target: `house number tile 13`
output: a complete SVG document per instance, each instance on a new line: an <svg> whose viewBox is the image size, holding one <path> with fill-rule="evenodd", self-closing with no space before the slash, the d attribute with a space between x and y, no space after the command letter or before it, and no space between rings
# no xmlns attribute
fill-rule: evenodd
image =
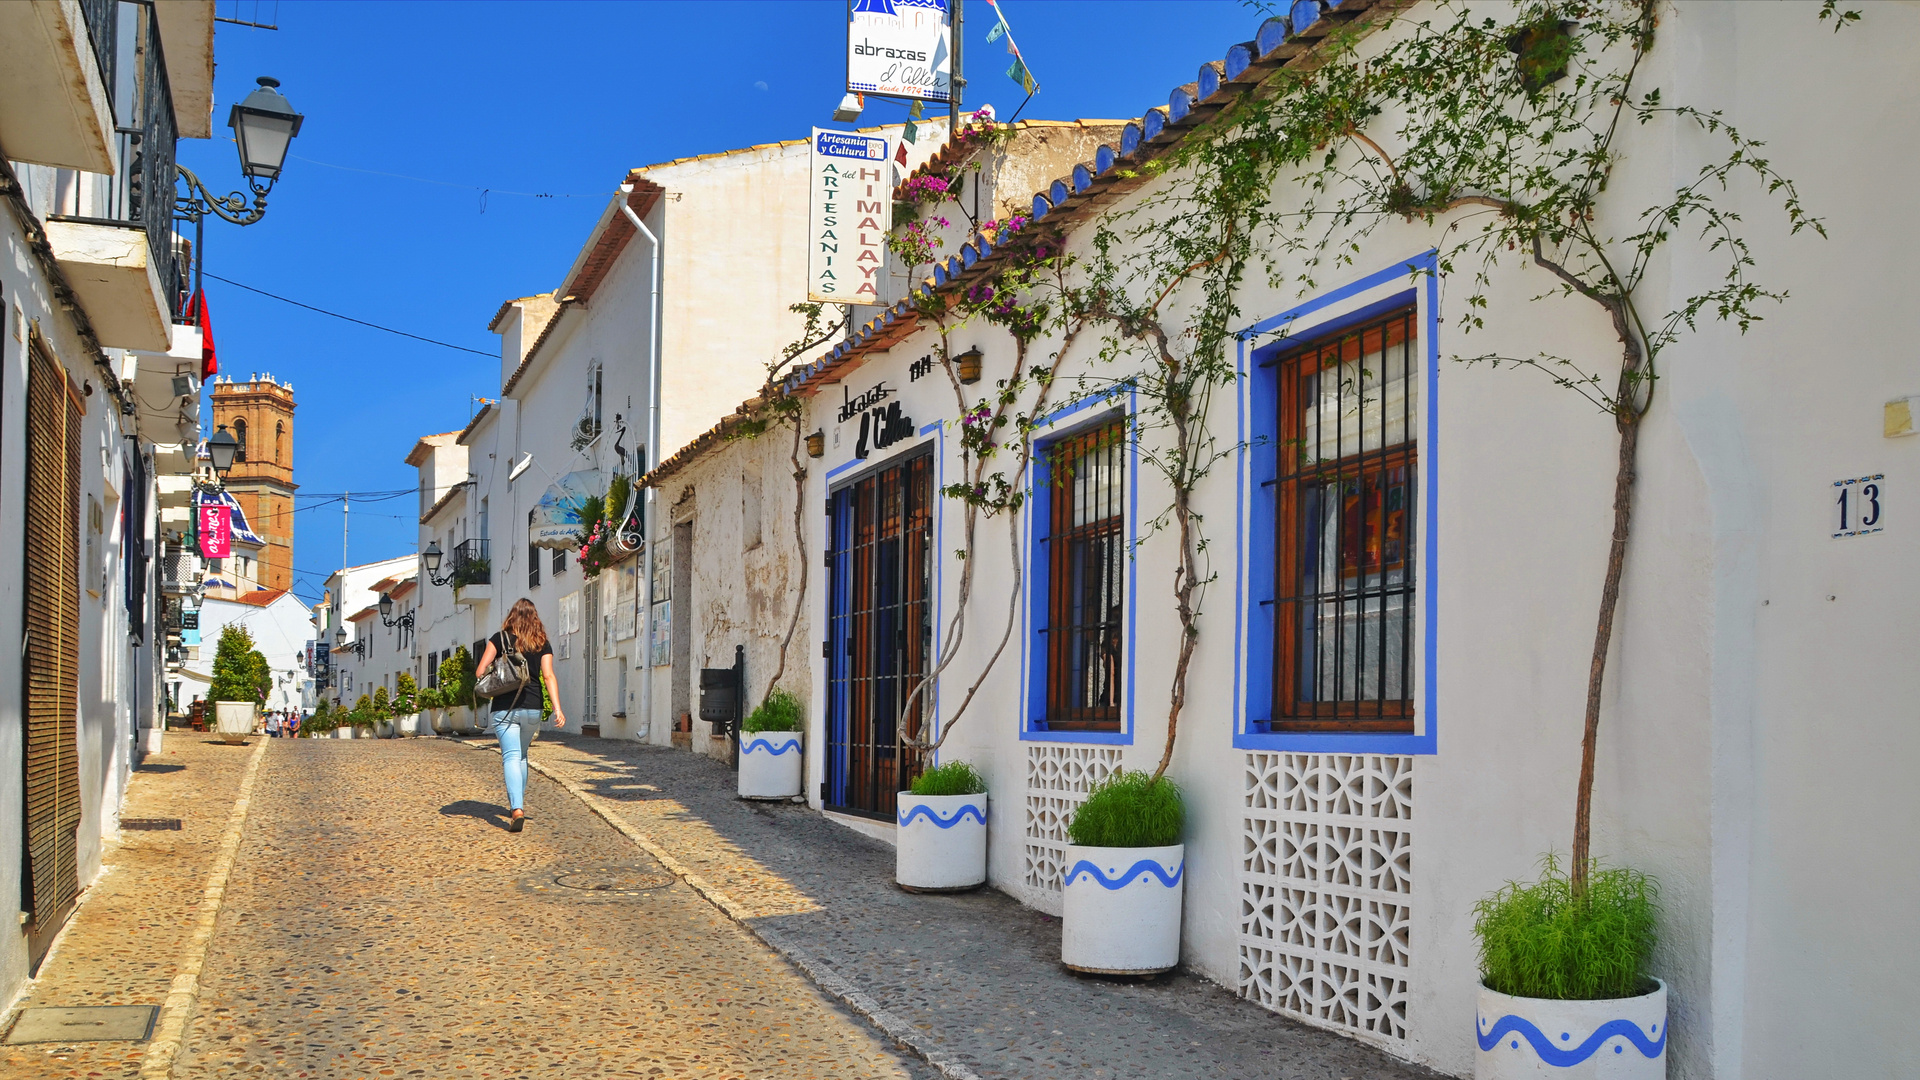
<svg viewBox="0 0 1920 1080"><path fill-rule="evenodd" d="M1884 473L1833 481L1829 517L1831 537L1835 539L1851 538L1882 532L1885 528L1885 495Z"/></svg>

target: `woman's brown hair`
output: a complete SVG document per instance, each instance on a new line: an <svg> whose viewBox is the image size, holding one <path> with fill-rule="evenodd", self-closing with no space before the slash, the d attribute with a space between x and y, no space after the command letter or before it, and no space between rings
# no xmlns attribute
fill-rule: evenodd
<svg viewBox="0 0 1920 1080"><path fill-rule="evenodd" d="M547 646L549 639L533 601L524 597L516 601L503 622L503 629L511 636L514 647L523 652L537 651Z"/></svg>

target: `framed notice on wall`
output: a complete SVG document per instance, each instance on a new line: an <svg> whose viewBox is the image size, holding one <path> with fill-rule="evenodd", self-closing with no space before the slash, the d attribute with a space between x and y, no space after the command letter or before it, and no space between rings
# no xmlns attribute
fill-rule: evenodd
<svg viewBox="0 0 1920 1080"><path fill-rule="evenodd" d="M948 0L850 0L847 51L847 90L944 104L951 98L951 52L952 14Z"/></svg>
<svg viewBox="0 0 1920 1080"><path fill-rule="evenodd" d="M650 663L654 666L665 666L670 663L671 653L671 600L653 604L652 609L649 639L650 647Z"/></svg>

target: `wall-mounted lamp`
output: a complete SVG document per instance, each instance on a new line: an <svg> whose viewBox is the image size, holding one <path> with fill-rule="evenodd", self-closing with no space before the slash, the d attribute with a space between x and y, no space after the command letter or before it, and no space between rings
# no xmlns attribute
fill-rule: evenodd
<svg viewBox="0 0 1920 1080"><path fill-rule="evenodd" d="M976 347L968 350L954 358L959 380L962 384L974 384L982 378L982 351Z"/></svg>
<svg viewBox="0 0 1920 1080"><path fill-rule="evenodd" d="M390 594L382 592L378 602L378 609L384 625L389 628L402 627L410 629L414 626L414 613L410 611L405 613L397 620L390 618L393 606L393 601Z"/></svg>
<svg viewBox="0 0 1920 1080"><path fill-rule="evenodd" d="M805 436L805 445L808 456L812 458L819 458L824 455L825 447L824 430L818 430Z"/></svg>
<svg viewBox="0 0 1920 1080"><path fill-rule="evenodd" d="M832 114L832 119L837 122L843 122L850 123L858 120L864 108L864 96L850 91L843 98Z"/></svg>
<svg viewBox="0 0 1920 1080"><path fill-rule="evenodd" d="M431 542L422 555L429 580L437 587L446 585L453 580L454 575L450 573L447 577L443 578L436 574L443 558L443 554L436 540Z"/></svg>

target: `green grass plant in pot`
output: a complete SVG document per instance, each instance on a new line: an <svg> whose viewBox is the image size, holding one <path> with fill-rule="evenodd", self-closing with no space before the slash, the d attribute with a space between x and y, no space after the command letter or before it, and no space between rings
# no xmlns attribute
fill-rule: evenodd
<svg viewBox="0 0 1920 1080"><path fill-rule="evenodd" d="M952 892L977 888L987 881L987 822L989 807L986 781L970 762L951 759L929 768L913 779L908 790L898 793L896 815L896 883L909 892Z"/></svg>
<svg viewBox="0 0 1920 1080"><path fill-rule="evenodd" d="M1478 943L1482 976L1476 1020L1476 1078L1490 1080L1547 1075L1574 1077L1603 1076L1635 1080L1666 1077L1666 987L1646 970L1656 941L1658 885L1645 874L1630 869L1590 866L1583 887L1555 855L1547 855L1537 881L1510 883L1475 904L1473 929Z"/></svg>
<svg viewBox="0 0 1920 1080"><path fill-rule="evenodd" d="M1062 963L1072 970L1106 974L1153 974L1173 968L1179 961L1184 871L1184 803L1181 791L1170 779L1140 771L1119 770L1093 789L1069 824L1070 843L1064 853Z"/></svg>
<svg viewBox="0 0 1920 1080"><path fill-rule="evenodd" d="M803 780L802 730L804 726L805 708L801 699L789 690L777 687L742 723L737 794L746 799L788 800L801 795Z"/></svg>

